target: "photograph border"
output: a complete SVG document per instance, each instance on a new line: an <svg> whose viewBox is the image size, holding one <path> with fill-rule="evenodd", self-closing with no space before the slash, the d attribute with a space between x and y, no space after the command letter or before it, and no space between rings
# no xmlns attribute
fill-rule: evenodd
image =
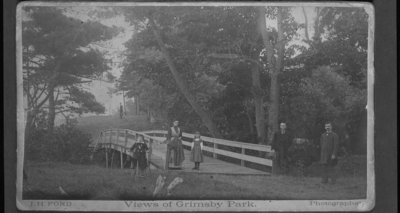
<svg viewBox="0 0 400 213"><path fill-rule="evenodd" d="M374 77L375 77L373 65L374 63L373 57L374 51L374 39L369 36L368 55L368 147L367 151L368 161L368 179L367 186L368 184L367 196L367 200L372 202L362 205L360 209L353 209L355 210L368 211L374 206L375 202L375 187L371 187L375 185L374 162L374 142L373 144L374 136L374 131L369 130L373 130L374 118L374 102L373 98L374 84ZM24 112L22 106L22 88L21 76L22 72L21 72L17 79L18 93L17 97L18 107L17 120L23 121L24 117ZM18 160L17 183L17 186L22 187L22 162L21 157L19 157ZM18 140L18 155L20 156L24 149L23 144L24 138L23 134L17 134ZM269 201L269 203L266 207L267 209L261 209L264 210L274 210L278 211L285 210L291 211L292 210L299 210L297 205L296 209L281 209L283 208L275 209L268 209L271 205L270 204L272 202L279 202L277 201ZM263 5L267 4L269 5L286 6L295 4L293 3L271 3L258 3ZM375 19L370 20L369 24L370 28L369 32L374 36L374 23L371 30L371 20L373 24ZM340 210L336 207L332 208L327 208L323 210L329 211L332 210L336 211ZM27 3L22 3L22 6L26 4L30 5L39 3L40 2L25 2ZM374 14L372 5L368 3L370 11L369 14ZM17 131L18 132L23 132L23 126L19 125ZM17 203L21 209L25 209L23 203ZM17 197L22 199L21 191L17 192ZM309 3L315 5L322 4L326 7L327 3ZM236 210L228 209L231 211L250 210L248 209L234 209ZM21 71L21 63L17 63L17 68ZM72 207L67 210L89 210L87 209L74 209ZM77 5L74 3L62 3L58 2L55 4L72 4ZM361 3L345 3L352 5L358 5ZM46 208L46 210L62 210L60 209L54 209ZM131 2L127 4L141 4L139 3ZM290 205L295 205L292 203L298 201L290 201ZM305 209L308 211L312 211L314 209ZM89 3L85 2L84 4L91 4L89 1ZM159 5L165 3L155 3ZM204 211L208 211L210 209L204 209ZM337 5L335 2L331 4ZM107 211L105 208L101 210ZM170 209L175 211L178 209ZM96 7L98 4L96 1ZM302 2L301 4L307 4ZM188 3L192 5L194 3ZM109 210L115 210L114 208ZM184 210L190 210L189 208ZM253 209L252 211L258 211ZM318 209L319 212L322 209ZM21 57L20 54L17 56ZM19 4L19 9L21 4ZM87 200L83 202L88 202ZM96 200L92 202L97 202ZM106 202L111 202L110 200ZM119 200L115 202L120 202ZM349 209L344 210L348 211ZM112 3L115 5L116 3ZM21 41L17 39L19 42ZM370 173L372 170L372 174ZM125 3L120 4L126 4ZM18 54L18 48L17 51Z"/></svg>

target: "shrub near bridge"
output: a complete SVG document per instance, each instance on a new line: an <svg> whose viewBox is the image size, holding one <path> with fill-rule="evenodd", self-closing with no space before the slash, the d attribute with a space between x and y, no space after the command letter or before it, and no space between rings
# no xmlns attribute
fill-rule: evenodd
<svg viewBox="0 0 400 213"><path fill-rule="evenodd" d="M307 139L301 138L295 138L288 151L288 157L290 167L294 169L294 172L296 175L303 176L305 175L305 169L309 166L314 162L318 160L318 151L315 145L313 142Z"/></svg>
<svg viewBox="0 0 400 213"><path fill-rule="evenodd" d="M72 124L64 124L55 128L53 133L49 134L46 129L37 129L33 131L30 135L26 137L25 143L26 151L26 157L28 160L41 161L63 161L73 163L84 163L89 161L90 154L87 146L91 143L91 139L90 135L85 133L78 129Z"/></svg>

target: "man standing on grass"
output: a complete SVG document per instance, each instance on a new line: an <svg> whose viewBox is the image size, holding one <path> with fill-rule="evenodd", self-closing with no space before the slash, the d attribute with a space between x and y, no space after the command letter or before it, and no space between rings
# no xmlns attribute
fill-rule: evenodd
<svg viewBox="0 0 400 213"><path fill-rule="evenodd" d="M331 183L335 185L337 177L335 166L337 165L337 155L339 144L339 142L338 135L332 131L332 125L329 121L325 123L325 128L326 132L321 135L320 144L321 142L321 162L323 166L322 183L324 184L328 183L328 180L331 179Z"/></svg>
<svg viewBox="0 0 400 213"><path fill-rule="evenodd" d="M281 122L280 125L280 130L274 134L273 140L272 149L275 150L276 156L275 155L276 163L275 172L273 173L286 173L288 169L288 158L287 154L293 138L292 138L291 134L287 131L287 127L285 122Z"/></svg>

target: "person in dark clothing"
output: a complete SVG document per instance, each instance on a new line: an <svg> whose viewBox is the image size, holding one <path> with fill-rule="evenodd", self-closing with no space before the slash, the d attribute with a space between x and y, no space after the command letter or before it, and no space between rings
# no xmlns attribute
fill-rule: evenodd
<svg viewBox="0 0 400 213"><path fill-rule="evenodd" d="M173 121L173 126L168 129L167 142L168 140L167 151L167 160L169 163L170 155L171 151L173 151L173 161L175 168L181 168L183 160L185 159L184 154L182 142L182 132L180 128L179 127L179 121Z"/></svg>
<svg viewBox="0 0 400 213"><path fill-rule="evenodd" d="M123 107L121 103L120 104L120 108L119 111L121 120L123 117Z"/></svg>
<svg viewBox="0 0 400 213"><path fill-rule="evenodd" d="M195 168L194 166L193 170L199 170L200 163L203 162L204 157L203 156L202 152L203 146L203 142L201 138L200 133L199 131L196 131L194 137L193 141L191 145L191 161L195 163Z"/></svg>
<svg viewBox="0 0 400 213"><path fill-rule="evenodd" d="M277 173L286 173L288 169L288 150L292 142L292 135L287 131L286 127L286 123L282 122L280 124L280 130L274 134L273 140L272 149L275 150L276 155L275 160L276 158L276 166L274 166L276 174Z"/></svg>
<svg viewBox="0 0 400 213"><path fill-rule="evenodd" d="M328 183L328 180L331 179L331 183L335 185L337 177L336 171L337 159L337 154L339 146L339 139L338 135L334 132L332 130L332 124L328 121L325 125L326 132L322 134L320 139L321 147L321 163L323 166L322 183Z"/></svg>
<svg viewBox="0 0 400 213"><path fill-rule="evenodd" d="M149 149L144 140L142 135L139 135L137 139L137 142L133 144L133 145L130 149L133 154L133 164L134 166L139 172L140 177L144 177L144 175L143 174L148 165L146 154L147 153Z"/></svg>

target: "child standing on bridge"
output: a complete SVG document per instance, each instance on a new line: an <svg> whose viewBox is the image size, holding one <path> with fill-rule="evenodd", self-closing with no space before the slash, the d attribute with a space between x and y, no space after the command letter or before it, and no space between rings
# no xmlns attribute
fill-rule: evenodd
<svg viewBox="0 0 400 213"><path fill-rule="evenodd" d="M191 161L195 163L195 168L194 166L193 170L199 170L200 163L203 162L203 156L202 152L203 146L203 142L201 138L200 133L199 131L196 131L194 137L193 141L191 145Z"/></svg>
<svg viewBox="0 0 400 213"><path fill-rule="evenodd" d="M134 168L137 170L135 171L139 171L140 177L144 177L144 175L143 174L148 165L149 167L148 162L146 156L146 154L149 150L148 146L146 144L142 135L138 135L137 140L137 141L130 149L133 154L133 158Z"/></svg>

